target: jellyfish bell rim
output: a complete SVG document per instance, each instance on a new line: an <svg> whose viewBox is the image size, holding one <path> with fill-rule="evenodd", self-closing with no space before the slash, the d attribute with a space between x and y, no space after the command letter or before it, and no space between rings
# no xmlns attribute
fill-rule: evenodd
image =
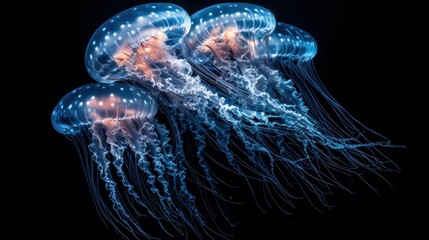
<svg viewBox="0 0 429 240"><path fill-rule="evenodd" d="M78 135L82 132L82 128L86 126L88 127L90 124L91 123L85 124L80 125L82 126L69 127L71 126L66 124L62 124L56 123L55 117L56 118L52 112L51 119L51 123L55 130L59 133L65 135Z"/></svg>
<svg viewBox="0 0 429 240"><path fill-rule="evenodd" d="M165 44L171 47L180 44L183 38L189 31L191 27L191 20L189 14L181 7L173 3L158 2L146 3L125 9L104 21L92 34L86 46L84 57L85 67L89 75L98 82L103 83L112 83L127 80L127 71L111 60L112 56L110 48L114 49L118 46L131 45L131 42L137 42L151 36L149 32L155 32L147 30L159 30L166 35ZM161 13L168 16L159 17L155 13L157 8L161 8ZM136 29L134 36L121 37L127 32L132 32ZM136 25L140 25L135 29L126 29L136 26L129 26L137 23L142 19L146 19ZM152 21L152 13L156 15L155 21ZM115 71L110 70L110 66L115 66ZM177 31L179 27L184 31ZM106 58L101 61L98 58ZM101 53L95 54L98 50ZM132 17L135 17L131 22ZM125 24L124 30L122 29Z"/></svg>
<svg viewBox="0 0 429 240"><path fill-rule="evenodd" d="M134 117L112 118L108 118L101 120L95 120L92 122L83 123L79 125L69 126L71 125L64 124L60 124L54 123L54 116L51 116L51 122L55 130L61 134L68 135L77 135L81 133L86 129L91 127L93 125L98 123L106 126L106 122L118 122L126 120L133 120L142 119L142 117ZM150 119L152 117L146 117L146 119Z"/></svg>

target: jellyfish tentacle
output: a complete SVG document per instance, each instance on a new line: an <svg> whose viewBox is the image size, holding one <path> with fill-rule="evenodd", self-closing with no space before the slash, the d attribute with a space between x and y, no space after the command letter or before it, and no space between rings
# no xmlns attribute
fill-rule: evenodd
<svg viewBox="0 0 429 240"><path fill-rule="evenodd" d="M173 148L169 143L170 138L167 135L171 132L166 129L165 125L154 122L152 123L156 130L160 143L161 151L163 156L161 160L165 167L166 166L169 174L173 180L169 181L171 183L171 189L176 193L176 183L180 184L180 194L186 194L188 203L184 204L189 206L194 213L195 214L200 215L193 201L194 197L190 194L186 186L186 182L184 180L186 179L185 172L178 169L178 164L175 163L175 159L172 152ZM182 153L184 151L180 150L178 151Z"/></svg>
<svg viewBox="0 0 429 240"><path fill-rule="evenodd" d="M200 212L194 212L197 210L195 205L191 202L188 201L188 199L193 197L186 188L181 181L187 177L179 170L174 158L173 153L173 147L169 144L170 139L168 136L170 132L163 124L160 124L155 121L151 121L152 126L154 127L154 132L150 135L152 135L159 139L159 144L158 144L161 155L160 160L163 165L167 170L166 181L168 181L169 186L171 193L175 195L170 197L169 205L175 210L175 212L179 215L186 225L193 227L191 222L183 211L181 206L184 206L189 209L191 209L192 214L198 213ZM185 202L181 197L177 205L173 202L173 198L178 201L177 197L183 194L184 191L187 197ZM177 191L177 184L179 184L180 188L179 194Z"/></svg>
<svg viewBox="0 0 429 240"><path fill-rule="evenodd" d="M163 215L168 215L168 209L165 204L165 197L161 195L161 192L156 185L156 175L152 172L150 168L151 164L147 158L149 156L150 158L150 148L148 145L147 135L143 135L141 143L138 145L136 145L140 148L136 149L136 154L138 158L138 165L143 172L147 175L147 183L148 183L150 187L150 191L158 198L159 204L161 204L163 210L162 211ZM140 132L142 128L144 128L145 123L143 123L139 130Z"/></svg>
<svg viewBox="0 0 429 240"><path fill-rule="evenodd" d="M209 190L216 198L211 199L215 201L215 206L219 209L222 216L227 220L230 225L233 225L228 219L227 215L220 205L219 200L227 201L223 196L221 192L219 192L217 185L216 179L218 179L214 174L213 176L205 157L202 155L206 153L205 152L207 131L205 131L204 127L200 125L197 121L190 123L190 129L194 136L197 146L197 154L198 162L204 173L204 178L209 184L209 189L206 188L203 183L199 183L201 189L202 186L205 190ZM214 221L217 227L219 228L215 220L215 214L212 206L208 202L208 196L206 192L202 193L204 203L210 215Z"/></svg>
<svg viewBox="0 0 429 240"><path fill-rule="evenodd" d="M142 129L143 132L147 137L146 143L149 148L149 155L152 159L153 163L153 168L157 175L156 178L162 185L162 191L157 190L159 189L154 189L154 191L157 191L160 197L167 202L169 206L175 208L174 204L172 200L169 188L169 184L165 177L165 167L162 163L163 156L161 152L160 142L154 128L153 124L147 122L143 124ZM163 205L167 209L168 209L164 202ZM161 191L163 194L165 195L161 195ZM166 212L171 212L170 210Z"/></svg>
<svg viewBox="0 0 429 240"><path fill-rule="evenodd" d="M159 124L146 124L145 131L146 135L152 140L149 141L152 146L151 156L154 160L155 164L155 169L158 173L158 177L159 182L163 185L164 190L169 206L173 209L175 213L182 217L182 218L190 227L194 227L190 223L185 214L176 205L173 201L170 191L169 181L164 177L164 172L165 168L162 162L165 162L164 156L166 155L161 152L162 148L160 144L162 143L162 137L157 136L159 135L155 130L157 125L159 130L161 127ZM188 207L191 211L191 212L198 220L202 225L206 225L201 217L199 212L195 205L189 205L185 207ZM188 189L184 189L189 194Z"/></svg>
<svg viewBox="0 0 429 240"><path fill-rule="evenodd" d="M159 146L161 147L161 151L163 154L163 158L161 158L161 160L167 170L167 174L173 179L170 181L171 187L172 189L176 189L177 181L177 171L178 171L176 162L175 161L173 153L173 149L171 145L170 144L170 140L171 140L169 136L170 132L163 124L158 124L157 122L153 121L152 123L154 126L158 135L160 143Z"/></svg>
<svg viewBox="0 0 429 240"><path fill-rule="evenodd" d="M196 183L199 187L201 198L211 220L211 221L218 230L219 231L215 231L210 228L204 227L204 230L223 238L227 238L231 235L226 234L218 224L218 218L213 209L212 204L207 200L213 201L220 211L221 215L233 226L233 225L230 221L224 206L222 207L220 201L218 200L229 201L225 199L217 189L215 184L213 188L205 186L205 184L201 182L200 178L201 174L190 165L188 161L182 161L186 159L183 155L183 140L182 136L189 130L194 134L194 140L196 135L201 136L200 140L204 142L196 143L198 148L198 144L204 145L208 129L200 125L200 122L211 122L210 118L206 115L201 116L198 114L196 119L188 115L190 113L182 112L183 113L175 112L179 109L172 110L178 118L176 119L172 119L172 124L177 127L173 127L173 133L175 145L179 152L175 157L182 156L178 158L178 166L184 164L187 166L187 172L189 170L191 182ZM214 194L215 198L209 198L208 193ZM204 157L204 149L201 149L201 157ZM206 160L204 158L204 164L207 164ZM216 176L212 175L213 179L214 180ZM195 201L194 196L191 202ZM203 222L206 226L206 221ZM199 117L205 118L203 120ZM208 155L208 157L212 158Z"/></svg>
<svg viewBox="0 0 429 240"><path fill-rule="evenodd" d="M200 235L188 218L182 211L174 202L170 192L170 188L168 180L165 178L164 173L165 168L162 163L164 155L161 152L160 141L158 135L155 131L155 126L150 123L145 123L142 129L148 138L147 144L150 148L149 151L149 155L152 159L154 163L154 169L157 173L157 179L161 184L163 188L164 198L168 205L168 209L166 205L163 206L168 210L169 208L167 219L174 225L180 226L180 223L177 222L177 218L176 214L182 218L180 219L184 221L188 226L192 228L197 235ZM206 225L198 210L195 205L188 205L185 207L189 208L190 212L198 221L202 226L206 227Z"/></svg>
<svg viewBox="0 0 429 240"><path fill-rule="evenodd" d="M97 165L101 179L105 182L105 188L109 193L109 197L113 204L113 208L117 215L120 219L133 234L135 234L133 229L137 229L138 232L146 237L150 238L154 238L141 228L134 218L127 212L126 208L123 204L117 190L116 184L113 179L110 172L109 167L111 163L105 156L109 151L106 147L106 140L104 136L105 132L102 125L98 124L94 124L90 129L92 133L92 137L93 143L88 147L92 154L92 158L97 164Z"/></svg>
<svg viewBox="0 0 429 240"><path fill-rule="evenodd" d="M222 232L220 227L216 223L215 225L219 231L215 231L209 227L206 222L197 208L195 204L195 198L189 191L186 186L185 177L181 177L181 174L185 175L186 171L180 171L182 172L179 176L180 186L181 184L179 196L184 194L184 199L183 197L179 198L187 201L181 201L188 210L193 217L188 219L181 210L176 208L178 214L182 216L182 219L193 229L197 236L201 238L203 236L198 232L200 231L193 226L196 225L191 223L195 219L202 229L209 237L214 238L210 235L215 234L220 237L226 238L226 235ZM165 126L156 122L152 122L154 129L149 129L154 131L152 134L160 140L160 146L167 145L170 145L164 140L169 139L166 135L170 132L164 128ZM169 147L165 148L161 147L163 153L162 155L167 157L172 155L169 150L173 149ZM172 166L178 167L181 163L176 164L173 162L167 162ZM176 136L175 140L180 142L182 141L180 136ZM168 157L160 160L163 161L167 161ZM187 129L187 126L181 130ZM183 205L177 205L178 208ZM164 152L167 148L168 152ZM171 192L175 194L175 191ZM188 125L183 123L182 123L184 125ZM212 214L209 215L212 217ZM182 144L178 144L179 146Z"/></svg>
<svg viewBox="0 0 429 240"><path fill-rule="evenodd" d="M140 170L146 174L146 181L149 185L149 189L146 189L147 185L144 185L139 188L141 191L145 191L141 196L145 198L145 202L148 202L147 206L151 209L148 210L153 218L157 219L158 223L165 233L171 236L174 236L167 229L164 225L161 220L163 220L165 215L167 214L163 205L159 198L159 191L154 191L156 190L155 181L155 175L151 172L150 168L150 164L147 158L149 155L149 150L147 146L147 136L142 134L141 129L144 124L141 120L132 120L123 122L124 128L127 132L124 134L125 140L132 149L136 155L137 165ZM180 234L181 232L176 228ZM155 196L157 197L155 200ZM136 175L137 178L137 172Z"/></svg>
<svg viewBox="0 0 429 240"><path fill-rule="evenodd" d="M186 131L188 126L182 114L178 112L174 113L178 116L178 120L171 119L172 125L176 127L172 129L174 138L175 151L178 169L178 173L180 184L180 193L181 197L186 195L186 197L181 199L186 199L191 206L195 206L195 197L188 191L187 186L186 178L187 168L185 167L186 163L186 158L184 152L184 144L182 136ZM178 109L174 110L178 111Z"/></svg>
<svg viewBox="0 0 429 240"><path fill-rule="evenodd" d="M136 188L132 184L128 179L123 169L123 166L125 162L124 159L125 146L127 146L127 141L129 141L129 132L133 130L131 130L129 124L126 124L127 120L122 123L115 121L110 127L106 134L107 138L106 141L110 146L110 152L114 158L113 165L115 166L117 173L120 178L123 185L127 190L127 191L133 198L136 202L147 210L151 216L159 220L159 217L156 216L154 212L150 209L146 203L144 203L138 193L134 189Z"/></svg>
<svg viewBox="0 0 429 240"><path fill-rule="evenodd" d="M202 127L200 126L196 126L196 124L191 124L190 128L193 134L197 145L197 149L196 153L197 153L198 162L203 171L204 171L205 177L204 179L208 182L210 187L210 191L213 191L216 195L219 194L216 188L216 184L212 176L208 165L203 155L206 147L205 137L204 133L200 132L202 131Z"/></svg>

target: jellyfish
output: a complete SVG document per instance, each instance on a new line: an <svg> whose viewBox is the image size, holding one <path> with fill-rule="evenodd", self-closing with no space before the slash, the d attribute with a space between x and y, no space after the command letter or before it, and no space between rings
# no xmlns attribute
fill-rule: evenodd
<svg viewBox="0 0 429 240"><path fill-rule="evenodd" d="M113 225L120 232L119 225L123 225L136 236L141 236L152 239L156 238L140 225L141 217L150 217L156 220L164 231L171 236L172 229L183 235L187 229L194 229L198 234L198 222L203 229L207 227L195 204L195 198L187 188L186 168L176 161L174 155L174 149L170 144L169 132L164 125L155 119L158 107L155 100L144 90L124 83L98 84L94 83L82 86L65 95L53 110L51 118L52 124L58 132L67 136L80 151L84 168L94 201L101 216ZM107 199L97 178L102 179L109 201Z"/></svg>
<svg viewBox="0 0 429 240"><path fill-rule="evenodd" d="M238 109L229 124L246 150L246 158L233 160L241 166L246 166L253 178L258 177L261 181L275 188L270 192L277 192L287 202L296 196L290 192L288 184L298 186L307 197L312 192L324 205L328 206L325 196L334 186L351 192L337 177L342 175L349 176L354 175L366 182L361 171L366 171L381 177L378 171L392 171L395 167L389 159L379 151L379 148L392 146L388 140L355 120L329 93L318 78L311 61L317 53L317 44L310 34L294 26L276 21L272 13L268 10L259 6L245 3L224 3L208 7L191 15L192 26L182 43L183 56L190 62L194 70L203 80L204 85L211 86L211 90L220 95L226 95L227 102ZM362 133L365 131L377 136L380 141L372 141Z"/></svg>
<svg viewBox="0 0 429 240"><path fill-rule="evenodd" d="M367 172L384 179L380 171L397 171L394 163L381 152L382 147L394 147L389 140L359 122L340 105L323 85L314 68L312 61L318 51L316 41L310 34L295 26L277 21L269 10L257 5L245 3L223 3L207 7L189 16L183 8L169 3L148 3L124 10L102 24L91 37L85 53L85 66L90 76L99 83L80 87L65 96L52 112L52 123L57 131L68 136L80 150L89 184L101 215L120 232L125 228L136 236L155 238L140 219L144 216L152 217L167 235L189 235L188 228L200 238L227 238L231 236L223 231L221 219L233 226L226 205L238 203L222 193L223 187L233 187L219 170L231 172L242 179L250 190L251 195L261 210L276 204L284 212L289 212L284 206L294 206L294 199L305 198L316 208L329 206L326 197L335 187L352 192L340 179L353 176L361 179L375 190L365 177ZM105 200L96 172L103 183L111 208ZM263 193L257 192L255 185L261 185Z"/></svg>

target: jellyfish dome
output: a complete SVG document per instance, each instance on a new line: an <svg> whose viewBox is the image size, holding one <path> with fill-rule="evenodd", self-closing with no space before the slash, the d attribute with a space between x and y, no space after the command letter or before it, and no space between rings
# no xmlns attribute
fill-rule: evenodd
<svg viewBox="0 0 429 240"><path fill-rule="evenodd" d="M186 53L197 63L202 63L209 60L207 54L212 54L219 55L222 51L220 45L228 44L235 51L240 52L242 42L252 41L257 41L267 36L274 30L276 21L274 15L268 10L260 6L246 3L222 3L205 8L195 13L191 17L192 25L189 33L186 37L183 45ZM239 34L240 38L236 38Z"/></svg>
<svg viewBox="0 0 429 240"><path fill-rule="evenodd" d="M278 57L282 59L293 60L300 60L304 61L308 60L313 59L317 52L317 46L316 42L312 36L308 33L303 30L289 24L278 22L274 31L270 35L268 41L268 57L274 58L274 59Z"/></svg>
<svg viewBox="0 0 429 240"><path fill-rule="evenodd" d="M88 127L96 122L111 121L118 121L126 119L151 118L155 115L157 108L156 102L143 90L126 84L88 84L78 88L66 95L62 99L55 108L52 114L52 123L54 127L59 133L66 134L78 134L82 128Z"/></svg>
<svg viewBox="0 0 429 240"><path fill-rule="evenodd" d="M158 50L160 44L166 47L171 47L180 43L180 39L188 33L191 24L189 16L186 11L177 5L166 3L151 3L141 5L125 10L103 23L95 32L91 38L87 47L85 55L85 62L87 70L91 77L102 83L108 83L127 78L132 70L126 62L136 54L147 54L151 57L160 58ZM145 71L149 71L150 67L141 60L137 59L133 59L133 67Z"/></svg>

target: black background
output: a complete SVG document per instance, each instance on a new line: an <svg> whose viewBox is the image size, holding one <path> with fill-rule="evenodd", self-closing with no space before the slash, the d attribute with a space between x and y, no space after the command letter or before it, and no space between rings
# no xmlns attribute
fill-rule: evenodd
<svg viewBox="0 0 429 240"><path fill-rule="evenodd" d="M263 6L273 12L278 20L297 26L307 31L316 39L319 49L315 60L315 66L323 82L340 103L364 124L391 139L394 144L405 145L406 149L387 149L385 153L394 160L403 171L399 174L384 174L394 189L381 184L377 195L363 184L356 186L356 194L349 194L338 190L328 199L334 208L321 213L302 201L298 201L294 214L286 215L273 208L262 214L252 203L245 206L231 207L231 212L240 225L232 230L236 239L300 239L334 237L347 238L351 237L394 236L405 234L409 237L421 231L419 216L425 216L426 207L422 207L423 195L427 188L422 186L426 178L418 170L427 157L419 156L416 151L419 147L416 136L425 135L422 112L427 109L415 110L425 96L417 95L418 83L425 78L412 75L412 69L407 70L406 63L416 61L407 54L419 51L419 39L414 31L409 30L403 15L411 13L401 5L393 3L373 5L373 1L335 0L326 1L308 0L289 0L285 1L246 1ZM37 149L32 153L38 161L28 164L34 175L21 189L33 193L25 198L26 206L21 205L18 223L22 222L23 213L28 224L35 227L35 234L48 239L121 239L113 230L104 226L96 211L87 186L76 150L68 140L53 129L50 122L51 111L63 95L81 85L94 82L86 72L84 65L84 54L87 43L100 24L120 11L148 1L100 1L93 0L80 3L73 1L52 2L48 10L43 11L39 31L35 36L43 40L43 44L32 46L35 51L32 61L44 63L37 73L45 79L33 86L42 104L37 104L37 128L31 138ZM190 15L200 9L222 1L195 1L170 1L186 9ZM14 232L18 237L25 232Z"/></svg>

